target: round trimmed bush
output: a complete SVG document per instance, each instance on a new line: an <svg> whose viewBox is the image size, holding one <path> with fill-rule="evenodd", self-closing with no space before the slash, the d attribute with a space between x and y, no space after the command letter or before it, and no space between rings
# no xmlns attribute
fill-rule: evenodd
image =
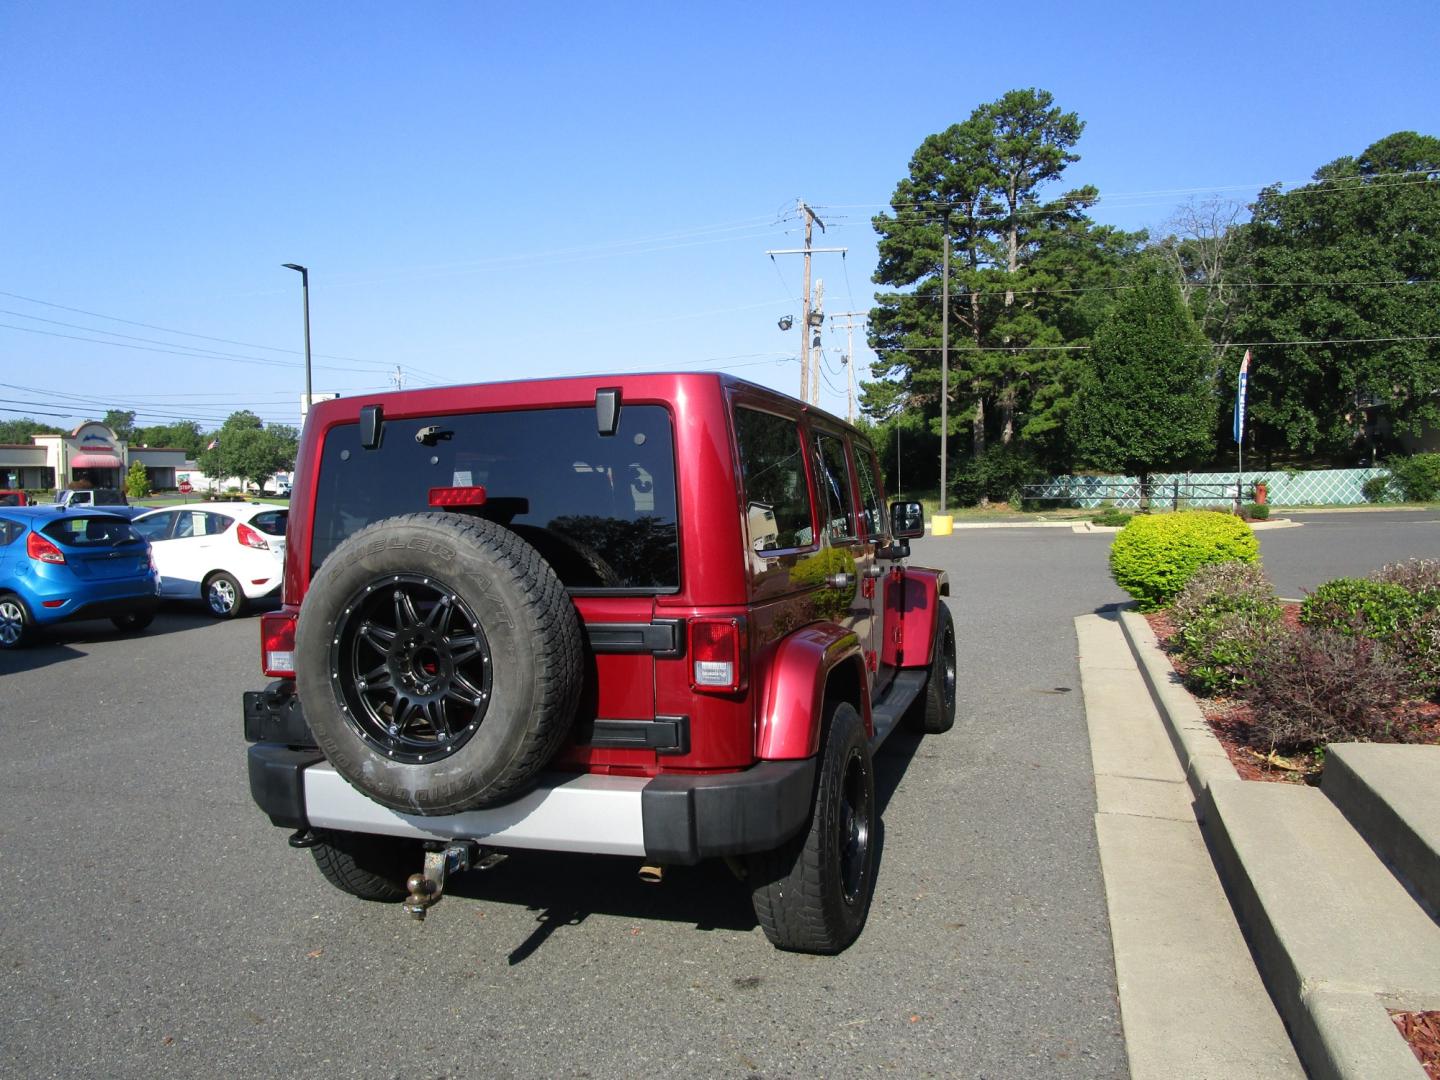
<svg viewBox="0 0 1440 1080"><path fill-rule="evenodd" d="M1112 578L1135 599L1142 611L1153 611L1170 603L1200 567L1230 561L1254 563L1259 561L1259 547L1251 528L1233 514L1209 511L1187 511L1169 514L1137 516L1118 533L1109 553Z"/></svg>

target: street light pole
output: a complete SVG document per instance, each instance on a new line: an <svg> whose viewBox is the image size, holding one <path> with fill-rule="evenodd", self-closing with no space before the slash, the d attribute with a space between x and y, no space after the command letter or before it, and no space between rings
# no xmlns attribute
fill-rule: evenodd
<svg viewBox="0 0 1440 1080"><path fill-rule="evenodd" d="M305 410L307 415L312 402L310 313L308 295L308 268L297 264L287 263L283 267L299 272L302 276L302 291L304 314L305 359Z"/></svg>

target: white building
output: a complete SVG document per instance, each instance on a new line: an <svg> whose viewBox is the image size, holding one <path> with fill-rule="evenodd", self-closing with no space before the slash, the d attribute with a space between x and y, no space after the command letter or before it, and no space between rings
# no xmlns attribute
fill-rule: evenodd
<svg viewBox="0 0 1440 1080"><path fill-rule="evenodd" d="M30 444L0 444L0 488L15 488L61 490L82 481L96 488L122 488L129 468L136 460L144 464L151 490L175 489L177 482L176 472L185 466L185 450L173 448L133 447L119 439L113 430L99 422L87 421L67 435L32 435Z"/></svg>

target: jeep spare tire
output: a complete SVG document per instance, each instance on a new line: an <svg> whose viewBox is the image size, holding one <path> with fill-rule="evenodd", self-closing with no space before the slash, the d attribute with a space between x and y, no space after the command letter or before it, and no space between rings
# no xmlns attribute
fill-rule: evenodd
<svg viewBox="0 0 1440 1080"><path fill-rule="evenodd" d="M494 522L447 513L422 513L382 520L350 536L322 563L301 606L296 639L297 691L316 742L337 771L355 788L390 809L417 815L449 814L509 801L524 792L567 735L576 710L582 679L582 646L577 614L563 585L534 547Z"/></svg>

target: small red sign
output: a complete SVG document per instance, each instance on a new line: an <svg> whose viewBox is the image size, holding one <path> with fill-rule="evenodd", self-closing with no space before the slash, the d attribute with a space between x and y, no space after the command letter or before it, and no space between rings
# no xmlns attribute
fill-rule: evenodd
<svg viewBox="0 0 1440 1080"><path fill-rule="evenodd" d="M179 482L178 491L182 494L190 494L193 490L191 483L187 480Z"/></svg>

